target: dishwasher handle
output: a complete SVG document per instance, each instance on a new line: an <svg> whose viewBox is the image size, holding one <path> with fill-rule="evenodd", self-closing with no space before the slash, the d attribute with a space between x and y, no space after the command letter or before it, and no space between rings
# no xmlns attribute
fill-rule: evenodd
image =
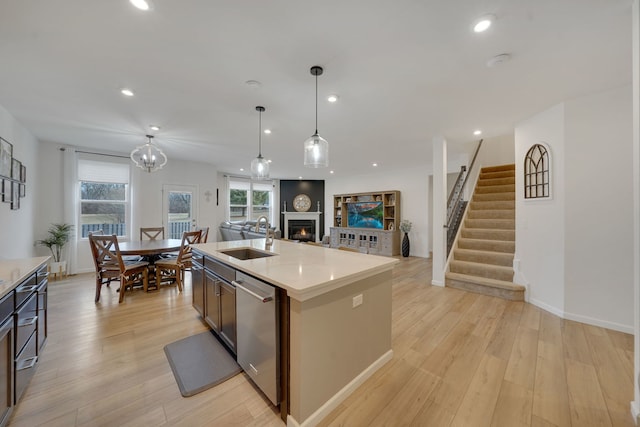
<svg viewBox="0 0 640 427"><path fill-rule="evenodd" d="M273 296L269 295L265 296L260 295L252 290L251 290L246 287L242 285L243 281L244 280L239 280L235 281L232 281L232 284L243 291L255 298L259 300L263 303L265 303L269 302L273 300Z"/></svg>

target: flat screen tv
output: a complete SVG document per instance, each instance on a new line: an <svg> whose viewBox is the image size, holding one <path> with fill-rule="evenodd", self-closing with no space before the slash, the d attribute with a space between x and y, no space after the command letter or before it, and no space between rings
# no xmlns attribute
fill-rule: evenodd
<svg viewBox="0 0 640 427"><path fill-rule="evenodd" d="M382 229L384 228L383 219L383 202L379 201L373 201L371 202L353 202L347 204L347 226L357 228L367 228Z"/></svg>

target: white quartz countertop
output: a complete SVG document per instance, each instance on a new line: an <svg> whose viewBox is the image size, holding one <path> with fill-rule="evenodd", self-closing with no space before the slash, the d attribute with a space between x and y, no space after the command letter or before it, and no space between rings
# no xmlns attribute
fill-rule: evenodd
<svg viewBox="0 0 640 427"><path fill-rule="evenodd" d="M219 242L192 245L197 251L260 279L287 290L288 296L300 301L304 301L342 287L354 282L391 269L399 261L394 258L345 251L306 244L275 239L270 249L265 250L265 239L251 239L246 240ZM274 256L245 260L240 260L219 251L239 248L250 248L275 254Z"/></svg>
<svg viewBox="0 0 640 427"><path fill-rule="evenodd" d="M15 288L25 279L35 272L43 263L48 261L49 256L39 257L21 259L5 260L0 260L0 298L4 297L8 293Z"/></svg>

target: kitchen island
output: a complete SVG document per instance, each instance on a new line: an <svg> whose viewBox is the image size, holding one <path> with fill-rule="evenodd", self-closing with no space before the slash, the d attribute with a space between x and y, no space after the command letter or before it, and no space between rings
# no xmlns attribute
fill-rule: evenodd
<svg viewBox="0 0 640 427"><path fill-rule="evenodd" d="M391 294L392 272L396 259L350 252L281 240L275 240L270 248L265 249L265 238L192 245L194 251L277 287L282 296L279 300L282 345L281 346L283 388L281 410L288 425L315 425L379 368L392 358L391 341ZM273 256L241 260L222 251L245 248Z"/></svg>

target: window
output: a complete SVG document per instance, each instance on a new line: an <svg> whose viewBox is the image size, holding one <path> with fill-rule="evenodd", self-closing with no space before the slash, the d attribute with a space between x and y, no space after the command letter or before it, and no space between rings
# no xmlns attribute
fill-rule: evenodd
<svg viewBox="0 0 640 427"><path fill-rule="evenodd" d="M273 184L271 181L267 182L253 182L249 180L243 180L235 178L229 178L228 220L232 221L255 220L261 216L265 216L269 219L269 223L273 225Z"/></svg>
<svg viewBox="0 0 640 427"><path fill-rule="evenodd" d="M550 163L548 150L542 144L534 144L528 151L525 157L524 166L524 199L547 198L550 196Z"/></svg>
<svg viewBox="0 0 640 427"><path fill-rule="evenodd" d="M102 230L106 235L115 234L119 236L127 236L129 212L129 164L84 159L80 158L78 162L79 200L79 226L81 230L81 237L86 238L91 231Z"/></svg>

